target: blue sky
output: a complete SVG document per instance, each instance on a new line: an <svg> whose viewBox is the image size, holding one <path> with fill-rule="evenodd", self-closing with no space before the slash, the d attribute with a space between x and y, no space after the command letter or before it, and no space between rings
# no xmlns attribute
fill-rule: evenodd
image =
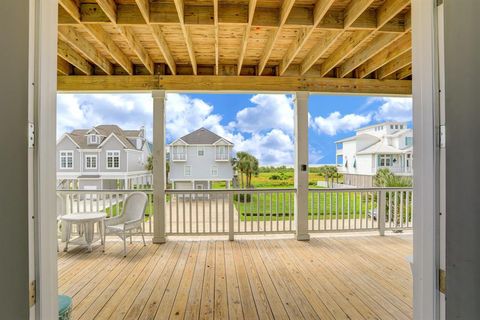
<svg viewBox="0 0 480 320"><path fill-rule="evenodd" d="M247 151L259 158L261 165L293 165L293 96L280 94L271 95L259 94L255 95L239 94L169 94L167 98L167 117L166 121L167 143L200 127L205 127L234 142L236 151ZM395 98L352 96L311 95L309 106L309 151L311 164L327 164L335 162L335 141L354 134L354 130L367 125L390 120L411 122L411 98ZM152 139L152 100L150 94L59 94L57 105L57 136L77 128L87 128L101 124L116 124L125 129L135 129L145 125L148 139Z"/></svg>

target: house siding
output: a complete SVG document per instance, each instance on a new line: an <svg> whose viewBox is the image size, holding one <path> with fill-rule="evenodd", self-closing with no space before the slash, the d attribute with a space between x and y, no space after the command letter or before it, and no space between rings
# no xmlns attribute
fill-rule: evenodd
<svg viewBox="0 0 480 320"><path fill-rule="evenodd" d="M230 161L215 161L215 152L216 150L214 146L202 146L205 151L204 156L198 156L197 153L198 146L190 145L186 147L187 149L187 161L170 161L170 169L169 180L229 180L233 179L233 169ZM191 165L191 174L188 178L184 174L184 165ZM212 176L211 172L212 166L216 166L218 169L218 176ZM232 148L230 146L228 152L230 153Z"/></svg>

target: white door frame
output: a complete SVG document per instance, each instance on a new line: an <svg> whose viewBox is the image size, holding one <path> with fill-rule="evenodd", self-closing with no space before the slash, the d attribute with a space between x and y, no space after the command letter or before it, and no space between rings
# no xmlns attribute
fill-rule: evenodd
<svg viewBox="0 0 480 320"><path fill-rule="evenodd" d="M438 121L438 78L435 0L412 0L413 46L413 69L415 74L413 83L414 111L414 125L415 183L414 190L415 194L414 209L417 213L414 218L414 319L438 319L439 311L439 297L437 285L437 274L439 257L438 240L438 150L436 146ZM38 134L37 142L35 176L37 238L36 255L37 296L36 317L40 319L55 319L57 315L57 275L55 197L56 80L56 58L57 0L38 1L35 15L31 21L36 27L35 40L35 82L36 86L35 97L35 120Z"/></svg>
<svg viewBox="0 0 480 320"><path fill-rule="evenodd" d="M413 219L414 233L413 237L414 263L413 271L414 275L414 319L439 319L440 309L439 303L438 276L440 250L439 245L439 205L440 201L439 186L440 169L439 164L439 92L437 12L436 0L412 0L412 15L413 45L412 49L413 57L413 105L414 139L414 209L416 213Z"/></svg>

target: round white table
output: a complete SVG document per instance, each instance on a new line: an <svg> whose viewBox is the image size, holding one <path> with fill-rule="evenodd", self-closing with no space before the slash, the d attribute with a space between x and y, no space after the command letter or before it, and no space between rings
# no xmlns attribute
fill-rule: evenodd
<svg viewBox="0 0 480 320"><path fill-rule="evenodd" d="M88 249L91 253L93 247L91 246L94 241L94 230L95 223L98 223L100 234L100 239L95 240L96 241L101 240L102 246L104 243L104 221L106 217L106 214L101 212L90 212L88 213L78 213L65 215L60 217L62 224L65 229L66 233L66 243L64 251L68 251L68 244L74 241L70 241L72 226L74 224L78 225L83 232L84 238L84 244L88 245ZM77 238L81 240L81 237Z"/></svg>

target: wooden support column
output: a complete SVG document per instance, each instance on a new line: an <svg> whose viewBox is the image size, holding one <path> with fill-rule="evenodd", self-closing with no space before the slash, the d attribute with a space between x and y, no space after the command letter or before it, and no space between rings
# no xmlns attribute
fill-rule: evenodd
<svg viewBox="0 0 480 320"><path fill-rule="evenodd" d="M153 103L153 185L154 207L154 230L153 243L165 243L166 239L165 234L165 191L166 185L165 162L165 102L166 98L164 90L157 90L152 91Z"/></svg>
<svg viewBox="0 0 480 320"><path fill-rule="evenodd" d="M295 200L294 211L296 231L296 239L303 241L311 239L308 233L308 104L309 92L296 92L294 116L295 150L295 161L294 168L295 172L294 181L296 191Z"/></svg>

